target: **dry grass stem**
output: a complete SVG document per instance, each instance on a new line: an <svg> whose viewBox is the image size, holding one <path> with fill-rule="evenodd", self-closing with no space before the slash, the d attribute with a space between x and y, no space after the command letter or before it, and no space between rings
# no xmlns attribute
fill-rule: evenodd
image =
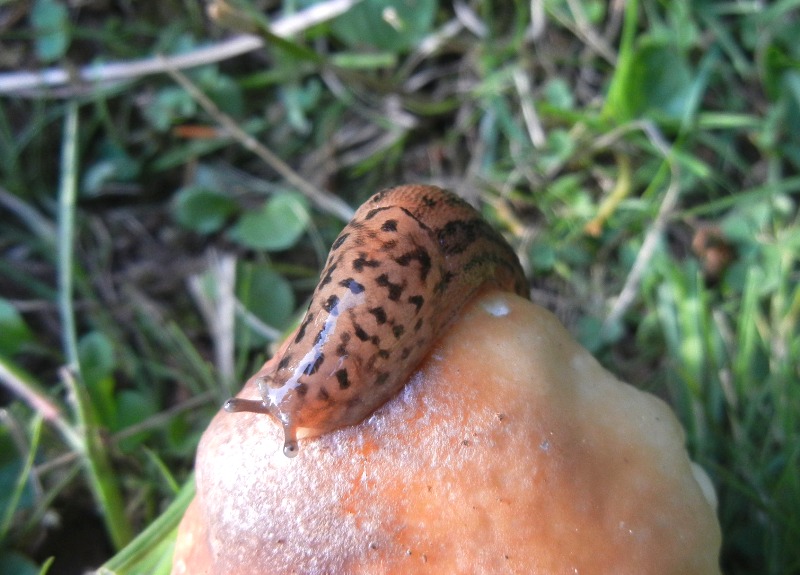
<svg viewBox="0 0 800 575"><path fill-rule="evenodd" d="M208 114L221 125L230 136L246 149L252 152L278 173L290 184L303 194L322 211L345 221L349 221L355 211L339 198L316 187L294 170L285 162L259 142L238 125L236 121L220 110L218 106L209 98L185 75L177 70L165 68L168 73L194 98Z"/></svg>
<svg viewBox="0 0 800 575"><path fill-rule="evenodd" d="M170 70L187 69L223 61L263 47L264 39L258 36L244 34L209 46L205 46L184 54L166 57L160 56L133 61L88 65L74 71L63 68L51 68L34 72L17 72L0 75L0 94L13 94L34 97L66 97L85 90L84 84L106 86L123 81L133 80L149 75L164 73ZM362 0L330 0L276 21L270 29L276 36L287 37L332 18L346 11ZM77 82L74 90L52 92L54 88Z"/></svg>

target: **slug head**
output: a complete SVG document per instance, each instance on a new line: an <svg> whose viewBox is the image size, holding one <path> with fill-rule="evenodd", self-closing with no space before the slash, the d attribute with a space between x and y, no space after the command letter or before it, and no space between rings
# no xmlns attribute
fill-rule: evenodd
<svg viewBox="0 0 800 575"><path fill-rule="evenodd" d="M284 433L284 441L283 452L286 457L294 457L298 454L299 450L296 434L297 427L287 413L280 409L280 402L275 403L271 394L267 392L268 385L264 377L259 377L257 381L263 399L257 400L238 398L231 398L226 401L223 407L228 413L248 412L271 415L281 423Z"/></svg>

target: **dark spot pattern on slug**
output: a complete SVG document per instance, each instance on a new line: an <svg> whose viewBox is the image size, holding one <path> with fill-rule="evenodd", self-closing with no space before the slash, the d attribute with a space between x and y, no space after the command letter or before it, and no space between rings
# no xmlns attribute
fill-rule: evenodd
<svg viewBox="0 0 800 575"><path fill-rule="evenodd" d="M418 332L421 328L424 322L423 318L419 318L414 327L414 332Z"/></svg>
<svg viewBox="0 0 800 575"><path fill-rule="evenodd" d="M314 363L308 363L305 368L303 372L306 375L312 375L317 372L324 361L324 354L320 353L315 359Z"/></svg>
<svg viewBox="0 0 800 575"><path fill-rule="evenodd" d="M386 287L388 291L388 298L392 301L398 301L402 294L403 288L401 284L392 283L389 279L388 274L382 274L376 278L376 284L381 287Z"/></svg>
<svg viewBox="0 0 800 575"><path fill-rule="evenodd" d="M332 252L337 250L347 239L350 235L350 233L346 232L344 232L336 239L331 248Z"/></svg>
<svg viewBox="0 0 800 575"><path fill-rule="evenodd" d="M382 349L378 351L378 356L383 359L388 359L392 353L388 350Z"/></svg>
<svg viewBox="0 0 800 575"><path fill-rule="evenodd" d="M372 259L368 259L366 253L361 252L357 258L353 260L352 265L352 269L358 272L362 272L366 268L378 268L381 264L379 260Z"/></svg>
<svg viewBox="0 0 800 575"><path fill-rule="evenodd" d="M392 240L384 241L381 245L381 250L379 251L386 252L390 252L394 250L397 246L398 245L398 241L393 239Z"/></svg>
<svg viewBox="0 0 800 575"><path fill-rule="evenodd" d="M322 306L324 310L332 314L338 305L339 301L338 296L332 294L323 304Z"/></svg>
<svg viewBox="0 0 800 575"><path fill-rule="evenodd" d="M415 308L415 313L419 313L420 310L425 301L423 295L413 295L408 298L408 302L414 305L416 309Z"/></svg>
<svg viewBox="0 0 800 575"><path fill-rule="evenodd" d="M370 340L370 335L358 324L354 322L353 325L354 333L358 339L362 341L366 341Z"/></svg>
<svg viewBox="0 0 800 575"><path fill-rule="evenodd" d="M432 208L436 206L437 205L437 201L435 199L430 196L426 194L427 195L424 195L420 198L422 203L428 208Z"/></svg>
<svg viewBox="0 0 800 575"><path fill-rule="evenodd" d="M350 341L351 335L348 331L343 331L340 335L340 341L336 349L336 353L337 357L342 358L346 357L348 354L347 349L347 345Z"/></svg>
<svg viewBox="0 0 800 575"><path fill-rule="evenodd" d="M402 349L400 356L401 359L404 360L408 358L412 350L408 347L406 347Z"/></svg>
<svg viewBox="0 0 800 575"><path fill-rule="evenodd" d="M376 193L370 198L367 200L366 204L371 204L380 203L386 195L392 192L395 188L386 188L381 190Z"/></svg>
<svg viewBox="0 0 800 575"><path fill-rule="evenodd" d="M405 331L405 327L404 326L399 324L396 324L392 326L392 331L395 338L398 339L402 336Z"/></svg>
<svg viewBox="0 0 800 575"><path fill-rule="evenodd" d="M290 362L291 362L292 358L292 356L288 354L287 354L282 357L277 366L277 370L281 370L287 367Z"/></svg>
<svg viewBox="0 0 800 575"><path fill-rule="evenodd" d="M347 225L346 227L350 233L357 232L362 230L367 226L363 218L359 219L360 218L353 218ZM358 237L356 237L356 244L357 243Z"/></svg>
<svg viewBox="0 0 800 575"><path fill-rule="evenodd" d="M346 358L349 354L348 355L346 344L341 343L337 346L336 351L336 353L338 357L342 358Z"/></svg>
<svg viewBox="0 0 800 575"><path fill-rule="evenodd" d="M471 220L453 220L448 222L439 231L437 235L438 240L443 252L447 255L456 255L464 252L472 245L488 225L482 219L473 219Z"/></svg>
<svg viewBox="0 0 800 575"><path fill-rule="evenodd" d="M335 375L339 384L339 389L344 390L350 387L350 383L347 370L343 368L336 371Z"/></svg>
<svg viewBox="0 0 800 575"><path fill-rule="evenodd" d="M321 386L317 395L317 398L322 401L327 402L331 400L330 395L326 388Z"/></svg>
<svg viewBox="0 0 800 575"><path fill-rule="evenodd" d="M352 278L348 278L339 282L340 286L348 288L353 294L360 294L365 290L364 286Z"/></svg>
<svg viewBox="0 0 800 575"><path fill-rule="evenodd" d="M469 260L464 266L464 270L469 273L475 268L482 268L490 265L495 267L498 269L507 269L512 272L513 272L508 263L500 258L495 254L484 253L484 254L477 255Z"/></svg>
<svg viewBox="0 0 800 575"><path fill-rule="evenodd" d="M389 378L390 374L386 372L382 372L377 374L375 380L375 384L376 386L380 386L386 383L386 382Z"/></svg>
<svg viewBox="0 0 800 575"><path fill-rule="evenodd" d="M294 342L298 343L304 338L306 330L308 325L313 321L314 315L313 313L308 313L302 322L299 328L296 336Z"/></svg>
<svg viewBox="0 0 800 575"><path fill-rule="evenodd" d="M418 261L420 268L420 280L424 283L427 279L428 274L431 268L431 258L429 252L424 248L420 247L412 251L407 252L396 258L395 257L395 262L404 267L409 265L413 261Z"/></svg>
<svg viewBox="0 0 800 575"><path fill-rule="evenodd" d="M452 281L457 277L453 272L447 271L442 275L441 279L434 287L434 293L440 294L444 292L447 288L451 281Z"/></svg>
<svg viewBox="0 0 800 575"><path fill-rule="evenodd" d="M398 224L397 220L389 219L382 224L381 229L384 232L397 232L397 224Z"/></svg>
<svg viewBox="0 0 800 575"><path fill-rule="evenodd" d="M364 218L366 220L371 220L374 216L383 211L384 211L391 208L388 207L379 207L381 208L376 208L369 211Z"/></svg>
<svg viewBox="0 0 800 575"><path fill-rule="evenodd" d="M308 385L305 383L299 383L294 389L297 394L301 397L305 397L307 395L308 391Z"/></svg>
<svg viewBox="0 0 800 575"><path fill-rule="evenodd" d="M377 324L381 325L387 322L387 316L385 311L383 307L379 306L377 307L371 308L367 311L374 316Z"/></svg>
<svg viewBox="0 0 800 575"><path fill-rule="evenodd" d="M321 279L318 287L323 287L327 285L332 281L333 277L335 271L338 266L338 263L333 263L327 267L325 275Z"/></svg>

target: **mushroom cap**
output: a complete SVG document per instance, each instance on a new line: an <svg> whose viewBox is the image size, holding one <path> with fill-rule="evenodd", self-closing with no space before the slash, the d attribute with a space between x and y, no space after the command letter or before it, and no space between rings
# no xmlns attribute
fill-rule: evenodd
<svg viewBox="0 0 800 575"><path fill-rule="evenodd" d="M271 416L247 413L218 413L202 438L196 462L197 494L180 527L172 573L254 574L303 573L405 574L412 573L606 573L717 574L721 540L713 491L706 475L687 456L682 428L665 402L617 380L568 334L552 313L512 294L493 291L482 294L466 307L399 394L362 423L312 439L300 440L300 454L291 460L282 454L282 427ZM249 382L239 396L257 399L258 392Z"/></svg>

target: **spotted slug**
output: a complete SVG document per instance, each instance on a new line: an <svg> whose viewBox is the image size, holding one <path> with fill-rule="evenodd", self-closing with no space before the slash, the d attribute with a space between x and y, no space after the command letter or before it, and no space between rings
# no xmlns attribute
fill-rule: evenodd
<svg viewBox="0 0 800 575"><path fill-rule="evenodd" d="M424 185L407 185L384 190L372 196L360 207L332 245L327 261L302 322L272 371L255 377L261 400L231 398L224 406L229 413L245 411L272 414L284 428L284 454L292 458L298 452L297 429L309 429L314 436L362 421L399 391L411 374L462 307L485 286L492 285L528 298L529 288L518 259L506 241L466 202L442 188Z"/></svg>

